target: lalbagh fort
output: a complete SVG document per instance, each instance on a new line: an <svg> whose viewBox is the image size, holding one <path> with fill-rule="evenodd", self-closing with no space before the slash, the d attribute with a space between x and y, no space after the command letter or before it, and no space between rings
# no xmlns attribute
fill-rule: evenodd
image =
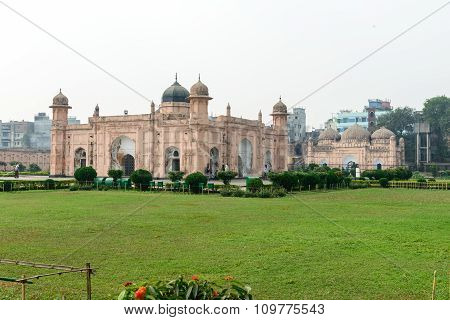
<svg viewBox="0 0 450 320"><path fill-rule="evenodd" d="M165 178L170 171L181 171L187 174L198 171L215 178L217 172L225 169L237 172L239 177L254 176L262 176L271 171L276 172L287 170L288 166L293 160L290 155L287 132L287 107L280 99L272 108L272 125L268 126L263 123L261 110L258 115L258 120L244 119L232 116L230 104L226 108L226 114L215 117L209 116L208 107L211 97L207 86L199 80L188 91L176 81L163 92L159 109L152 101L149 114L133 115L101 116L98 104L87 124L68 124L69 100L62 92L55 96L50 107L53 111L51 135L50 176L73 176L76 169L86 166L94 167L100 176L107 176L109 169L121 169L127 177L136 169L146 169L153 173L154 177ZM392 132L384 128L371 133L356 123L340 135L337 131L330 129L325 130L314 143L311 138L305 145L304 163L328 164L337 167L347 167L349 163L356 164L362 169L390 168L404 165L404 142L402 138L398 140Z"/></svg>

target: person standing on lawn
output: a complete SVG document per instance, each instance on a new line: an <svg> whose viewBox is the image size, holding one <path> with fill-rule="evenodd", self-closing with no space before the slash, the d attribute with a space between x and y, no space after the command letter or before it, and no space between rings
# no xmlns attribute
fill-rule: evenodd
<svg viewBox="0 0 450 320"><path fill-rule="evenodd" d="M19 168L20 168L19 164L16 164L15 168L14 169L14 176L17 180L19 177Z"/></svg>

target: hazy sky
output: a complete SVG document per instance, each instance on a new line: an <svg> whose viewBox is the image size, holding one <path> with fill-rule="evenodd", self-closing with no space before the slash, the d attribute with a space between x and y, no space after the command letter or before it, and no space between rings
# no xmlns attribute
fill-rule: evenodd
<svg viewBox="0 0 450 320"><path fill-rule="evenodd" d="M188 89L196 82L199 72L213 99L210 104L210 113L224 114L227 102L231 104L232 115L255 119L260 108L266 121L280 94L288 107L447 1L443 0L412 1L408 0L378 0L304 1L224 0L122 1L2 0L121 79L159 105L162 93L173 82L176 71L180 83ZM53 97L61 87L73 108L69 113L86 122L98 102L101 115L120 115L125 108L132 114L149 113L149 103L100 71L27 22L0 5L0 120L31 120L36 112L48 111ZM389 98L394 106L409 106L420 109L426 98L450 93L450 5L431 18L304 102L308 125L318 126L342 108L358 109L367 104L367 98Z"/></svg>

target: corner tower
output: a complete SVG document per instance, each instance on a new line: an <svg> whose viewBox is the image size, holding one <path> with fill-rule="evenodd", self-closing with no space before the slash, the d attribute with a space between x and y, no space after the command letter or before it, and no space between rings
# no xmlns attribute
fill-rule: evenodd
<svg viewBox="0 0 450 320"><path fill-rule="evenodd" d="M271 114L273 118L273 128L275 137L274 142L275 151L274 158L274 164L273 168L277 171L282 171L287 170L288 164L288 149L287 126L287 115L288 117L287 107L282 101L280 96L279 100L273 107L273 113Z"/></svg>
<svg viewBox="0 0 450 320"><path fill-rule="evenodd" d="M68 98L64 94L63 95L60 88L60 92L53 99L53 104L49 107L53 110L51 133L51 142L50 165L50 176L65 176L65 143L66 130L68 123L68 110L72 108L68 105Z"/></svg>
<svg viewBox="0 0 450 320"><path fill-rule="evenodd" d="M189 100L190 104L190 120L199 120L208 121L208 101L212 99L209 95L209 90L207 86L202 83L199 76L198 82L191 87L190 92Z"/></svg>

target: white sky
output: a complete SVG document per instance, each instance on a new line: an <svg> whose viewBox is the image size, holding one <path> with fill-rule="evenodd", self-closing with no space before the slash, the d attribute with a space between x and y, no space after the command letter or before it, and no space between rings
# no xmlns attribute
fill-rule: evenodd
<svg viewBox="0 0 450 320"><path fill-rule="evenodd" d="M214 98L210 104L210 113L224 114L227 102L231 104L233 115L257 120L257 111L262 110L265 121L269 121L269 113L280 95L289 107L322 84L443 4L446 0L413 1L409 0L342 1L280 0L276 1L254 0L91 1L23 0L2 0L154 101L158 106L163 91L173 82L175 71L179 74L179 82L188 89L196 82L199 72ZM48 107L61 86L73 108L70 113L85 122L98 102L101 115L122 114L125 108L132 114L149 113L149 103L109 77L4 7L0 5L0 117L3 121L16 120L31 120L36 112L49 111ZM358 109L367 104L367 98L390 98L394 106L409 106L420 109L426 98L450 93L450 9L450 5L303 103L306 107L308 124L317 127L342 108Z"/></svg>

